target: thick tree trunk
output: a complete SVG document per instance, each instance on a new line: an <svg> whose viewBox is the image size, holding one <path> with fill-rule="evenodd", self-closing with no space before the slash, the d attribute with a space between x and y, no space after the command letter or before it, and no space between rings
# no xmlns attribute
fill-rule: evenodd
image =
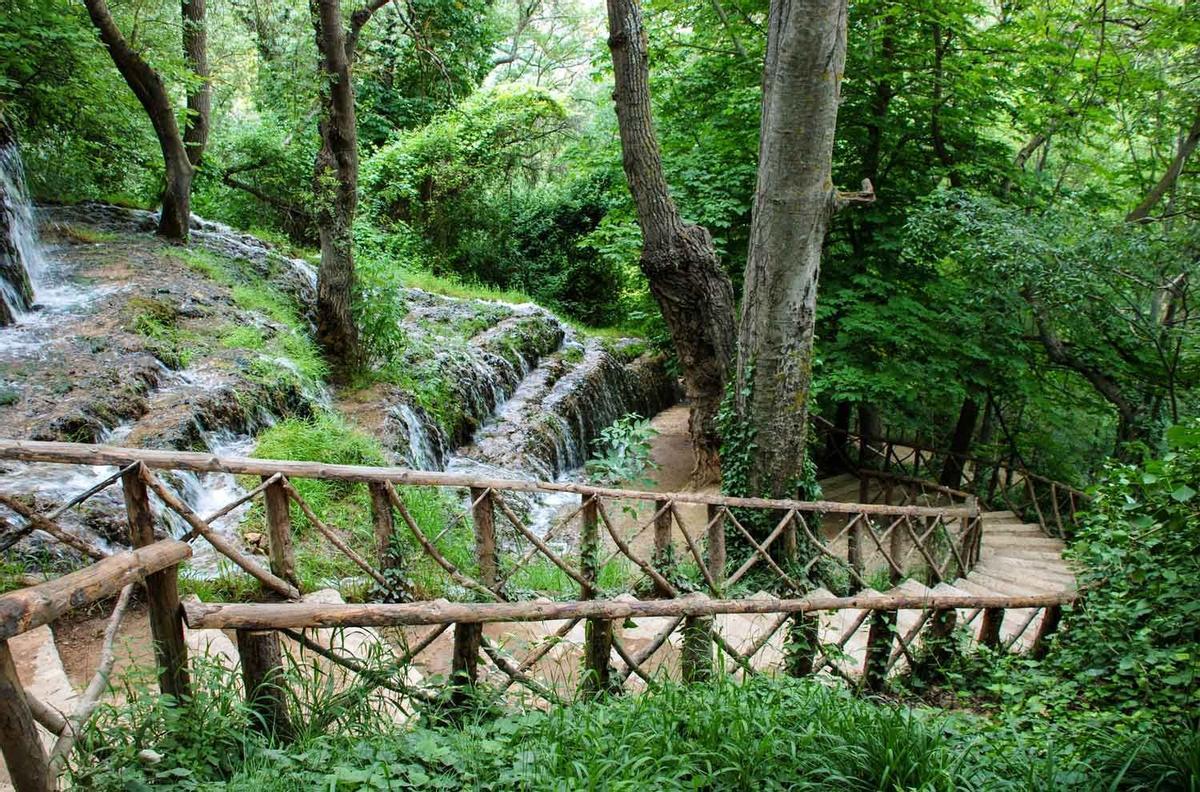
<svg viewBox="0 0 1200 792"><path fill-rule="evenodd" d="M753 442L747 449L747 493L785 497L794 496L805 456L816 298L822 245L837 196L832 186L831 161L841 81L846 51L847 0L773 0L770 8L758 174L739 338L737 409L741 423L752 431Z"/></svg>
<svg viewBox="0 0 1200 792"><path fill-rule="evenodd" d="M339 0L309 0L318 51L322 107L319 127L321 146L315 161L314 179L321 257L318 273L317 304L318 313L317 340L331 367L334 381L345 382L360 363L359 339L351 308L355 274L354 270L352 230L357 204L358 152L355 108L348 53Z"/></svg>
<svg viewBox="0 0 1200 792"><path fill-rule="evenodd" d="M959 488L962 481L962 476L966 462L966 457L970 452L972 440L979 415L979 404L969 393L964 399L959 413L947 456L944 462L939 481L941 485L952 488Z"/></svg>
<svg viewBox="0 0 1200 792"><path fill-rule="evenodd" d="M160 75L129 45L117 27L104 0L84 0L89 15L118 70L143 107L149 117L162 151L165 167L165 186L162 198L162 209L157 233L168 239L186 243L188 237L190 210L190 193L193 169L166 90ZM184 50L202 51L205 46L205 36L195 37L195 27L187 22L185 5ZM203 117L203 138L197 138L201 151L207 135L207 111ZM203 28L203 0L200 0L199 16L201 32ZM206 64L206 55L200 59Z"/></svg>
<svg viewBox="0 0 1200 792"><path fill-rule="evenodd" d="M693 479L710 482L719 476L720 437L715 423L734 353L734 297L730 280L719 264L708 232L704 228L683 222L669 194L651 114L646 40L638 0L608 0L609 30L615 77L614 98L621 138L624 169L634 201L643 237L641 266L670 331L681 366L685 389L691 408L690 430L696 457Z"/></svg>

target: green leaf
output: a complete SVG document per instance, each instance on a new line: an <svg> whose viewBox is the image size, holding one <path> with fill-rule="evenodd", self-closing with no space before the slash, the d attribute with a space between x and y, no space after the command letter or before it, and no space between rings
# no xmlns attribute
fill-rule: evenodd
<svg viewBox="0 0 1200 792"><path fill-rule="evenodd" d="M1171 493L1171 497L1177 502L1184 503L1192 499L1197 494L1196 490L1185 484L1182 485Z"/></svg>

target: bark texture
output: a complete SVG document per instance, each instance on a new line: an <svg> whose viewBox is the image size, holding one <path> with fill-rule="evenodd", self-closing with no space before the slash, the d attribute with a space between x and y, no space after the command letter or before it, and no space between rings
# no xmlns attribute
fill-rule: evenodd
<svg viewBox="0 0 1200 792"><path fill-rule="evenodd" d="M747 492L779 496L794 494L805 456L815 313L821 251L828 223L838 201L831 178L831 160L841 81L846 52L846 0L773 0L770 8L758 174L739 337L737 408L740 421L753 432L753 443L747 450Z"/></svg>
<svg viewBox="0 0 1200 792"><path fill-rule="evenodd" d="M84 0L89 16L118 70L148 115L161 148L165 167L165 184L162 196L162 207L157 234L168 239L187 242L190 214L190 194L194 165L180 131L170 99L161 77L129 44L119 30L104 0ZM207 74L206 39L204 32L204 0L195 0L199 5L184 2L184 53L189 65L203 67L202 88L194 93L196 115L189 116L188 131L197 163L207 138L209 107ZM193 109L193 96L189 95L189 110Z"/></svg>
<svg viewBox="0 0 1200 792"><path fill-rule="evenodd" d="M330 365L334 381L344 382L360 363L358 334L351 307L355 275L352 239L352 228L357 207L358 156L356 119L350 60L339 0L310 0L310 8L316 39L322 104L319 125L321 144L314 166L314 191L321 252L317 292L317 340Z"/></svg>
<svg viewBox="0 0 1200 792"><path fill-rule="evenodd" d="M181 0L183 50L184 61L200 82L187 95L187 118L183 135L183 141L190 163L194 168L199 166L206 146L209 133L211 110L211 89L210 72L207 55L206 0Z"/></svg>
<svg viewBox="0 0 1200 792"><path fill-rule="evenodd" d="M622 147L624 169L644 239L640 265L670 331L683 374L684 386L691 410L689 427L696 458L693 478L702 482L718 478L720 438L715 421L735 351L734 298L731 282L718 262L709 233L702 227L684 222L668 191L651 111L646 37L637 0L608 0L609 44L613 59L615 78L614 97Z"/></svg>

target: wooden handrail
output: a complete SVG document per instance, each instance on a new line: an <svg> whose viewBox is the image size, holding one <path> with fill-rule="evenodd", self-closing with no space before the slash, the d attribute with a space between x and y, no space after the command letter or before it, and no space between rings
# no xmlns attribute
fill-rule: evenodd
<svg viewBox="0 0 1200 792"><path fill-rule="evenodd" d="M101 445L0 439L0 459L48 463L125 466L138 461L150 469L186 470L196 472L221 472L239 475L270 476L280 473L289 478L306 478L369 483L373 482L425 486L486 488L511 491L556 491L611 498L652 501L666 499L678 502L720 506L830 513L970 517L977 512L972 507L948 508L734 497L691 492L668 493L600 487L570 482L551 482L505 479L487 479L468 475L393 467L365 466L213 455L204 453L130 448Z"/></svg>
<svg viewBox="0 0 1200 792"><path fill-rule="evenodd" d="M130 583L141 581L150 575L181 563L192 555L191 547L185 543L173 540L163 540L137 549L116 554L62 577L0 596L0 642L51 622L68 611L86 606L113 596Z"/></svg>
<svg viewBox="0 0 1200 792"><path fill-rule="evenodd" d="M989 459L971 454L953 454L948 449L880 436L868 438L868 442L876 442L887 446L908 448L944 456L954 456L968 462L984 466L1001 467L1047 484L1052 484L1079 497L1088 497L1086 492L1066 483L1046 477L1029 470L1022 465L1014 465L999 459ZM823 430L845 436L848 440L862 440L862 434L837 427L828 420L820 416L813 416L813 421L821 426ZM882 456L884 451L872 448L875 453Z"/></svg>
<svg viewBox="0 0 1200 792"><path fill-rule="evenodd" d="M908 595L866 595L846 597L821 596L792 599L753 598L741 599L710 599L701 595L659 600L583 600L556 602L534 601L487 603L448 602L444 600L398 604L372 604L275 603L253 604L185 602L185 621L190 628L256 630L429 625L439 624L550 621L588 618L609 620L632 618L673 617L701 617L724 614L799 613L847 609L868 611L1037 608L1071 604L1079 596L1074 590L1024 596Z"/></svg>

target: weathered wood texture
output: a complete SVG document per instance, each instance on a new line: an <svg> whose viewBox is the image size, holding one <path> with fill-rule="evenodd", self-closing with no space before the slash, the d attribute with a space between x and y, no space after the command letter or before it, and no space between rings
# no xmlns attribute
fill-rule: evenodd
<svg viewBox="0 0 1200 792"><path fill-rule="evenodd" d="M803 512L925 516L944 515L948 518L975 515L970 507L931 507L734 497L691 492L667 493L599 487L569 482L539 482L510 479L484 479L469 475L388 467L357 466L280 460L266 460L235 456L217 457L210 454L69 443L0 439L0 459L94 465L123 465L140 461L148 468L230 473L240 475L268 476L278 472L290 478L309 478L356 482L389 482L394 484L466 488L473 487L525 492L546 491L596 495L606 498L654 501L664 499L682 503L712 504L733 507L773 509L793 509Z"/></svg>
<svg viewBox="0 0 1200 792"><path fill-rule="evenodd" d="M50 792L54 787L50 777L46 755L37 732L36 727L7 642L0 639L0 747L10 776L17 792Z"/></svg>
<svg viewBox="0 0 1200 792"><path fill-rule="evenodd" d="M294 735L288 711L282 658L277 633L269 631L237 630L237 644L247 701L253 714L251 727L282 741L287 741Z"/></svg>
<svg viewBox="0 0 1200 792"><path fill-rule="evenodd" d="M867 640L867 653L864 666L863 683L866 690L876 693L883 690L886 682L887 666L896 627L897 615L895 611L877 611L872 614Z"/></svg>
<svg viewBox="0 0 1200 792"><path fill-rule="evenodd" d="M187 666L187 648L184 642L182 616L177 586L177 567L169 567L146 575L145 581L152 635L154 642L161 692L174 696L178 701L191 695ZM146 488L148 475L142 468L123 474L122 484L132 543L137 549L154 545L153 520L148 493Z"/></svg>
<svg viewBox="0 0 1200 792"><path fill-rule="evenodd" d="M708 616L718 614L800 613L827 610L849 609L869 611L988 608L1031 608L1066 604L1075 601L1077 593L1065 591L1024 596L947 595L931 596L895 595L824 596L793 599L708 599L697 596L660 600L589 600L556 602L534 601L485 603L455 603L442 600L399 604L324 604L307 602L258 604L184 603L184 611L189 628L242 629L268 629L358 626L385 626L568 620L579 618L624 619L628 618Z"/></svg>
<svg viewBox="0 0 1200 792"><path fill-rule="evenodd" d="M292 528L288 495L282 481L282 476L277 475L265 477L264 500L266 510L269 547L269 560L271 572L281 579L299 588L292 537Z"/></svg>
<svg viewBox="0 0 1200 792"><path fill-rule="evenodd" d="M595 695L609 690L613 686L610 659L613 641L612 621L600 619L588 619L585 624L584 673L582 687L585 693ZM580 595L583 600L593 600L599 592L597 583L600 571L600 555L599 512L597 498L585 495L582 499L582 507L579 514L580 524L580 561L583 579Z"/></svg>
<svg viewBox="0 0 1200 792"><path fill-rule="evenodd" d="M0 597L0 641L51 622L67 612L113 596L130 583L141 581L149 575L174 566L190 557L193 552L187 544L172 540L162 540L149 546L118 554L62 577L31 587L10 592Z"/></svg>

